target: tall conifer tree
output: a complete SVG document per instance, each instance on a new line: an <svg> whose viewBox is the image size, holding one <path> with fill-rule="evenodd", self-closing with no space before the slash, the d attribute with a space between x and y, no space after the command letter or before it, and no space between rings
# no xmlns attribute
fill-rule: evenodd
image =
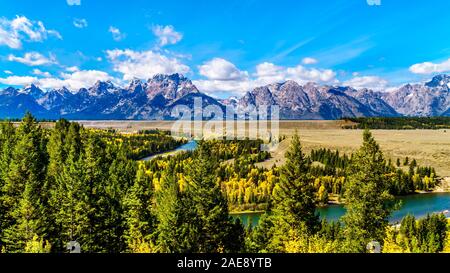
<svg viewBox="0 0 450 273"><path fill-rule="evenodd" d="M284 246L290 239L289 234L305 233L310 234L317 232L320 227L319 217L316 212L316 195L312 179L309 173L310 164L303 153L299 137L296 133L292 139L290 147L285 156L287 161L280 171L280 181L275 187L273 196L274 202L273 216L274 234L270 243L272 251L284 251Z"/></svg>
<svg viewBox="0 0 450 273"><path fill-rule="evenodd" d="M353 156L348 170L349 177L344 196L346 201L346 207L347 211L343 219L345 225L344 236L346 239L345 250L351 252L366 252L366 246L370 241L375 240L382 243L388 223L388 219L394 209L393 196L388 192L389 184L389 179L387 178L384 170L386 165L384 158L379 146L368 129L363 132L363 143L359 150Z"/></svg>

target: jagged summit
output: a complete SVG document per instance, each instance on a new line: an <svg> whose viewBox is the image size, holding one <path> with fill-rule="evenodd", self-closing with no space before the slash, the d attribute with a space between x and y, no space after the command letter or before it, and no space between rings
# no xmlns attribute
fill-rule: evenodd
<svg viewBox="0 0 450 273"><path fill-rule="evenodd" d="M449 88L450 80L450 76L445 74L441 74L433 77L431 81L427 82L425 85L428 87L442 87Z"/></svg>
<svg viewBox="0 0 450 273"><path fill-rule="evenodd" d="M257 87L249 91L240 98L232 97L220 100L215 99L200 92L191 80L181 74L176 73L171 75L157 74L147 80L134 78L124 87L119 86L110 81L98 81L90 87L73 90L64 87L45 91L34 84L21 89L10 87L0 91L0 116L20 118L27 109L38 117L47 118L55 118L64 117L74 119L171 119L171 110L178 105L186 105L191 108L196 97L202 99L204 105L232 106L240 109L257 108L261 106L279 105L281 119L337 119L342 117L375 116L450 116L450 75L436 75L426 84L407 84L389 93L378 92L365 88L356 89L350 86L331 86L310 82L302 85L293 80Z"/></svg>
<svg viewBox="0 0 450 273"><path fill-rule="evenodd" d="M32 84L30 85L25 87L24 89L20 90L20 92L26 94L30 95L34 98L37 99L41 98L44 94L44 91L39 88L39 87L34 84Z"/></svg>

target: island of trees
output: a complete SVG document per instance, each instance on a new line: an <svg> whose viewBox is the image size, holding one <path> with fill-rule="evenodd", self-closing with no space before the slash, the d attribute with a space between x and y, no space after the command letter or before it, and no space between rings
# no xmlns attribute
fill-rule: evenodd
<svg viewBox="0 0 450 273"><path fill-rule="evenodd" d="M260 149L261 140L211 140L199 141L197 149L166 157L160 156L148 161L136 161L143 157L173 149L186 141L173 139L165 132L149 131L132 134L87 129L74 122L59 120L52 129L45 129L28 113L18 126L6 121L0 125L0 249L1 253L18 252L40 253L53 252L67 252L66 246L71 240L80 243L82 252L117 253L238 253L252 252L298 253L367 252L366 245L373 240L381 243L384 252L450 252L450 239L446 217L439 213L422 219L406 216L397 227L390 225L388 220L391 214L399 205L394 196L433 188L438 180L433 168L420 166L412 159L393 162L385 159L381 150L369 131L365 131L361 148L350 156L323 149L313 151L307 156L303 151L299 137L294 135L283 167L257 168L255 164L271 156ZM347 211L343 218L335 222L322 221L317 211L318 206L325 205L333 195L344 201ZM265 211L257 226L244 226L240 220L230 216L230 211L258 210Z"/></svg>

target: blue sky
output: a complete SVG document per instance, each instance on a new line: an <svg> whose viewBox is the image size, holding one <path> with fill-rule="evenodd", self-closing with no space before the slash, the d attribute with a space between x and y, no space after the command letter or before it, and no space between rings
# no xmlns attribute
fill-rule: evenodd
<svg viewBox="0 0 450 273"><path fill-rule="evenodd" d="M157 73L182 73L194 81L200 90L217 97L238 96L259 85L292 79L302 83L313 81L325 84L336 84L385 90L407 82L424 81L434 74L450 72L450 18L445 13L450 7L450 1L392 0L381 0L381 5L369 5L366 0L329 0L301 1L287 0L267 1L263 0L219 1L140 1L72 0L10 1L0 0L0 86L22 86L33 82L47 89L67 86L72 89L88 86L97 80L110 80L124 86L133 77L145 79Z"/></svg>

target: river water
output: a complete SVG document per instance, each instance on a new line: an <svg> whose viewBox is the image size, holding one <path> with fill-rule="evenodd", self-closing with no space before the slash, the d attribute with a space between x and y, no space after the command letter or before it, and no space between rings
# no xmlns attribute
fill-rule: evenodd
<svg viewBox="0 0 450 273"><path fill-rule="evenodd" d="M198 144L197 143L195 140L192 140L171 151L169 151L162 153L153 155L142 159L142 161L148 161L154 158L161 156L173 155L174 154L181 151L192 151L196 149Z"/></svg>
<svg viewBox="0 0 450 273"><path fill-rule="evenodd" d="M416 194L398 198L402 201L402 205L400 209L392 214L390 221L392 224L397 223L408 214L414 215L416 218L420 218L424 217L428 214L439 213L450 210L450 193L428 193L426 194ZM318 209L321 218L326 219L330 221L337 220L345 214L345 208L341 205L332 205L327 207ZM235 214L232 217L239 217L245 226L250 222L254 225L258 223L261 213L257 213L249 212L251 213ZM446 217L450 217L450 215L447 211Z"/></svg>

